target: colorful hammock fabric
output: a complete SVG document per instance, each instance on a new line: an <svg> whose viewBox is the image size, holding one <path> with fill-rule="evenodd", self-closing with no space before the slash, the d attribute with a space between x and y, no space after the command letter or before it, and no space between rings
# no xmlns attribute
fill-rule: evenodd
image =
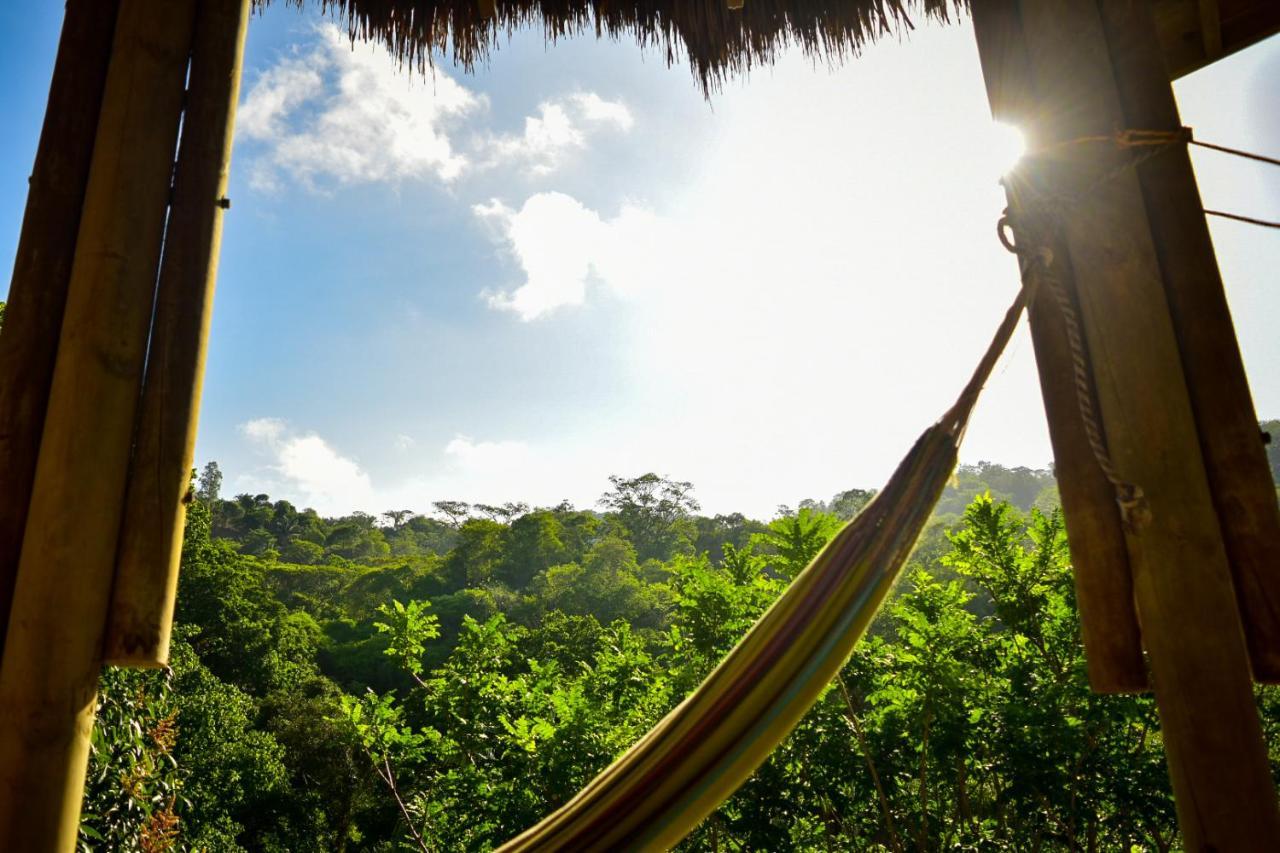
<svg viewBox="0 0 1280 853"><path fill-rule="evenodd" d="M792 730L838 672L892 586L954 469L959 443L979 393L1017 323L1026 292L1020 292L969 384L949 412L919 438L883 490L856 518L843 528L694 692L564 806L498 849L503 853L533 851L665 850L677 843L743 783Z"/></svg>

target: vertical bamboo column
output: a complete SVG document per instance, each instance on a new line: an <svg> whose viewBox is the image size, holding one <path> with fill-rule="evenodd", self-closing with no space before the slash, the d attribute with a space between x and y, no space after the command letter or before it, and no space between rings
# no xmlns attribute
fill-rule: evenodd
<svg viewBox="0 0 1280 853"><path fill-rule="evenodd" d="M0 679L0 849L18 851L74 850L125 484L185 82L194 13L194 0L122 0L79 229L58 353L26 526Z"/></svg>
<svg viewBox="0 0 1280 853"><path fill-rule="evenodd" d="M0 651L2 655L11 601L63 315L118 8L117 0L69 0L67 7L8 296L7 322L0 336Z"/></svg>
<svg viewBox="0 0 1280 853"><path fill-rule="evenodd" d="M166 235L134 454L129 476L114 588L104 648L104 662L118 665L161 666L167 662L208 335L215 287L223 213L250 0L199 0L186 104L176 169L173 200Z"/></svg>
<svg viewBox="0 0 1280 853"><path fill-rule="evenodd" d="M1093 358L1092 371L1109 448L1121 476L1146 490L1152 520L1139 530L1126 532L1136 602L1161 717L1162 733L1185 846L1190 850L1280 849L1280 816L1252 691L1248 658L1221 529L1211 495L1180 352L1162 280L1153 234L1136 174L1128 167L1132 152L1074 141L1109 134L1124 123L1110 49L1096 2L1074 0L1020 0L1009 24L1020 26L1031 84L1039 101L1034 138L1055 153L1035 166L1052 194L1076 281L1081 323ZM1083 192L1069 205L1062 199Z"/></svg>
<svg viewBox="0 0 1280 853"><path fill-rule="evenodd" d="M1237 340L1188 152L1181 146L1145 161L1137 170L1181 355L1207 472L1232 569L1255 677L1260 681L1280 682L1280 513ZM1151 11L1146 3L1106 0L1101 5L1124 118L1128 127L1176 131L1182 123L1157 41L1143 36L1154 30Z"/></svg>
<svg viewBox="0 0 1280 853"><path fill-rule="evenodd" d="M1070 547L1090 684L1094 691L1105 693L1145 691L1149 687L1133 595L1133 582L1122 524L1113 489L1096 463L1082 422L1073 374L1073 353L1055 296L1042 281L1037 297L1028 307L1029 323L1052 446ZM995 119L1034 135L1037 117L1024 41L1017 23L1017 0L989 0L975 3L972 10L989 101ZM1071 304L1077 302L1068 253L1049 222L1041 221L1017 238L1029 242L1042 235L1053 241L1049 247L1060 264L1057 280ZM1007 179L1011 205L1023 217L1030 215L1019 201L1017 175Z"/></svg>

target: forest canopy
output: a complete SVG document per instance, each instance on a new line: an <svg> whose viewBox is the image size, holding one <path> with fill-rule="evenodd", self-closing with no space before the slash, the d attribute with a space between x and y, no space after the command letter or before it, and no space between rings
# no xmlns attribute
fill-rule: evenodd
<svg viewBox="0 0 1280 853"><path fill-rule="evenodd" d="M767 522L737 514L701 515L692 484L651 473L612 477L593 508L439 501L426 513L399 508L330 519L265 494L222 496L222 471L211 461L200 471L187 523L172 666L159 673L109 669L104 677L81 832L85 848L220 850L485 850L496 846L560 805L690 692L841 525L875 496L858 488L780 508ZM772 758L681 846L688 850L1175 849L1179 843L1154 704L1149 696L1097 696L1087 686L1066 541L1052 472L984 463L960 467L892 597L831 687ZM1258 696L1275 767L1280 768L1280 698L1266 688Z"/></svg>
<svg viewBox="0 0 1280 853"><path fill-rule="evenodd" d="M171 665L160 672L107 667L102 676L80 831L81 849L137 851L488 850L555 810L688 694L837 531L875 497L874 489L855 488L779 509L767 523L738 513L701 515L692 484L651 473L611 477L595 508L439 501L425 514L402 508L330 518L264 494L223 497L221 468L211 461L198 474L186 524ZM890 599L831 686L772 757L680 846L682 850L1174 850L1180 839L1151 696L1098 696L1088 688L1066 539L1053 472L983 462L959 467ZM1257 696L1273 772L1280 780L1280 691L1260 686ZM1259 423L1280 494L1280 420Z"/></svg>

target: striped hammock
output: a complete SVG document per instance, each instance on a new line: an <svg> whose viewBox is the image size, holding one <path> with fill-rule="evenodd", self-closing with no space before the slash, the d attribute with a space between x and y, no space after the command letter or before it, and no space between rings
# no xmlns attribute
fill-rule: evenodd
<svg viewBox="0 0 1280 853"><path fill-rule="evenodd" d="M920 437L880 494L852 521L842 529L691 695L561 808L498 849L502 852L660 850L674 846L747 780L796 725L840 669L890 589L954 469L959 444L978 395L1016 325L1024 304L1024 290L1009 310L985 356L954 406Z"/></svg>

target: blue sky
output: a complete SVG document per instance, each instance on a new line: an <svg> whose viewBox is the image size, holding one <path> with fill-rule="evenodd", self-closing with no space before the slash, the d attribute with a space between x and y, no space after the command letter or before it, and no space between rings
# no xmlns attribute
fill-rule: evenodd
<svg viewBox="0 0 1280 853"><path fill-rule="evenodd" d="M350 44L320 18L278 5L251 24L197 461L219 460L229 492L264 491L330 513L428 507L437 499L593 504L612 473L658 472L693 481L705 510L769 516L776 505L882 482L911 442L954 398L1016 288L1015 265L994 240L1003 138L992 128L969 27L923 27L834 72L790 54L705 101L685 66L667 67L659 52L587 37L545 46L539 32L520 32L473 76L442 62L433 81L400 72L380 50ZM0 9L6 131L0 139L0 257L11 263L60 23L59 4ZM1280 151L1280 40L1275 39L1177 84L1184 118L1202 138L1254 150ZM1260 414L1280 415L1279 241L1272 232L1217 220L1211 223ZM1028 340L1020 333L981 404L961 458L1041 467L1051 459ZM1278 170L1196 151L1206 205L1274 218L1280 207Z"/></svg>

